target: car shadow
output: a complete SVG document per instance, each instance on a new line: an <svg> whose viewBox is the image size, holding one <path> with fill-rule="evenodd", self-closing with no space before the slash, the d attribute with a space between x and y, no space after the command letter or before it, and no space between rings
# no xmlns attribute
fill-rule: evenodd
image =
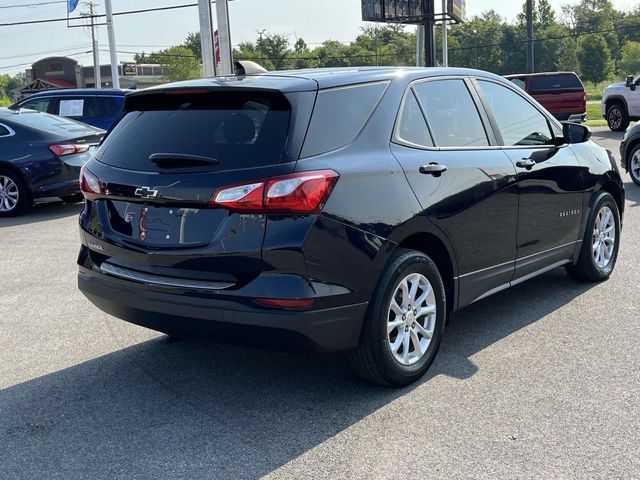
<svg viewBox="0 0 640 480"><path fill-rule="evenodd" d="M633 181L629 181L625 183L625 197L627 201L634 202L629 206L634 207L640 207L640 186L636 185Z"/></svg>
<svg viewBox="0 0 640 480"><path fill-rule="evenodd" d="M612 140L621 142L624 136L624 132L616 132L612 131L608 129L603 129L595 131L592 131L592 139L597 142L599 140ZM616 154L619 152L615 152Z"/></svg>
<svg viewBox="0 0 640 480"><path fill-rule="evenodd" d="M266 474L294 459L440 374L466 380L478 370L470 358L481 350L530 325L589 290L592 285L575 283L560 269L473 305L456 314L446 333L440 352L428 376L416 385L403 389L382 388L360 381L347 369L344 354L291 354L224 346L211 346L160 337L0 391L0 478L255 478Z"/></svg>
<svg viewBox="0 0 640 480"><path fill-rule="evenodd" d="M0 228L24 225L40 222L59 219L74 215L79 215L84 203L64 203L59 200L55 201L47 201L35 203L30 211L23 215L15 217L0 218Z"/></svg>

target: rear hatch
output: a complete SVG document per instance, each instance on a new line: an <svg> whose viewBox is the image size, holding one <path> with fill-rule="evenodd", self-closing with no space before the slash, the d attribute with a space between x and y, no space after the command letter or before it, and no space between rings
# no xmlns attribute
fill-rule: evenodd
<svg viewBox="0 0 640 480"><path fill-rule="evenodd" d="M211 204L213 193L223 188L293 172L298 154L294 146L301 144L309 118L295 119L312 106L315 92L283 93L276 91L249 89L195 89L167 90L128 98L124 116L109 134L88 167L103 185L104 195L90 202L94 222L99 222L99 228L85 227L107 241L102 250L102 260L122 268L175 277L235 283L249 280L262 270L261 250L267 217L261 213L234 212Z"/></svg>
<svg viewBox="0 0 640 480"><path fill-rule="evenodd" d="M586 112L586 95L584 87L577 75L573 73L558 73L560 74L532 76L529 80L528 90L531 95L551 113L561 120L566 120L570 115L577 114L581 114Z"/></svg>

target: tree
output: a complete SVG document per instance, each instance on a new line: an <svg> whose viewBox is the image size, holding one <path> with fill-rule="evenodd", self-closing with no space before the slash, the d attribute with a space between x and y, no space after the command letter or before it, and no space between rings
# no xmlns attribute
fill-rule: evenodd
<svg viewBox="0 0 640 480"><path fill-rule="evenodd" d="M611 77L613 73L613 64L610 51L606 40L604 36L599 34L581 36L578 40L576 53L581 74L582 79L596 83L604 81Z"/></svg>
<svg viewBox="0 0 640 480"><path fill-rule="evenodd" d="M279 34L267 34L257 41L257 49L262 52L263 56L271 61L273 65L273 69L278 70L286 69L288 64L288 59L291 55L291 52L289 48L289 41L287 36Z"/></svg>
<svg viewBox="0 0 640 480"><path fill-rule="evenodd" d="M311 67L312 63L311 58L311 53L305 41L301 38L299 38L294 45L292 66L296 69L300 69L307 68Z"/></svg>
<svg viewBox="0 0 640 480"><path fill-rule="evenodd" d="M628 41L623 46L621 50L621 59L618 65L618 68L620 72L626 75L635 75L640 73L640 42Z"/></svg>
<svg viewBox="0 0 640 480"><path fill-rule="evenodd" d="M580 63L579 65L577 54L577 41L573 38L565 38L560 41L560 46L558 50L557 64L557 70L562 71L572 71L581 74Z"/></svg>
<svg viewBox="0 0 640 480"><path fill-rule="evenodd" d="M185 41L182 46L189 49L196 57L201 63L202 59L202 54L201 35L199 31L195 33L188 33Z"/></svg>
<svg viewBox="0 0 640 480"><path fill-rule="evenodd" d="M158 62L163 66L164 72L164 78L168 81L177 81L193 79L201 77L202 71L200 63L192 51L185 47L181 46L174 46L158 53Z"/></svg>

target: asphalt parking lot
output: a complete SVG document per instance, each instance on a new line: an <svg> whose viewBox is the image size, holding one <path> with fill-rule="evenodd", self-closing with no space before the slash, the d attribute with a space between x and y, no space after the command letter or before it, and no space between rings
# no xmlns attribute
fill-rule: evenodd
<svg viewBox="0 0 640 480"><path fill-rule="evenodd" d="M0 479L198 478L526 478L640 478L640 358L638 346L640 311L640 190L626 175L627 199L623 239L617 267L610 280L601 284L577 284L560 269L482 301L456 314L429 375L419 384L398 391L365 384L352 375L342 355L289 354L169 340L163 335L111 318L88 303L76 289L77 217L81 205L41 204L25 217L0 221ZM620 135L597 128L593 138L617 154Z"/></svg>

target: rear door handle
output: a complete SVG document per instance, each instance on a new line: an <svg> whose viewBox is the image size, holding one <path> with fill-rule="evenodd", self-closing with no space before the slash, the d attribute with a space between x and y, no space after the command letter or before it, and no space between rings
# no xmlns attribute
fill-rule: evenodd
<svg viewBox="0 0 640 480"><path fill-rule="evenodd" d="M516 162L516 166L520 168L526 168L524 169L530 170L536 165L535 161L529 158L524 158L519 161Z"/></svg>
<svg viewBox="0 0 640 480"><path fill-rule="evenodd" d="M439 164L435 162L432 162L427 165L424 165L419 168L419 172L422 174L431 175L437 178L447 171L447 166Z"/></svg>

